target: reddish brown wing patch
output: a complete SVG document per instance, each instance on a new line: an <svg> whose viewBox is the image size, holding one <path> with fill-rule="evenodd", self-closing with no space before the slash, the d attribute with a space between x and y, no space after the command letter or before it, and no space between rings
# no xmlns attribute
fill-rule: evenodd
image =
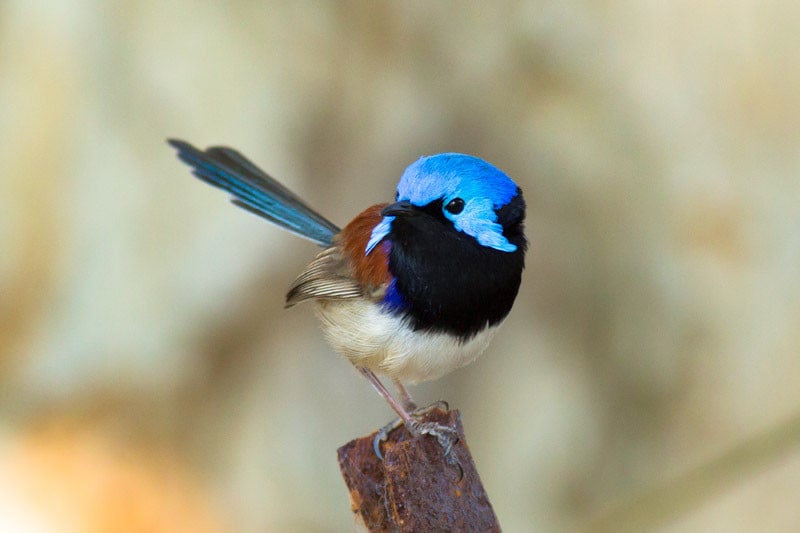
<svg viewBox="0 0 800 533"><path fill-rule="evenodd" d="M378 287L392 280L388 268L388 260L382 246L376 246L368 256L364 254L373 229L383 218L380 213L387 204L378 204L368 208L357 216L344 228L339 236L339 243L342 247L344 255L349 259L352 265L354 277L360 284L373 287Z"/></svg>

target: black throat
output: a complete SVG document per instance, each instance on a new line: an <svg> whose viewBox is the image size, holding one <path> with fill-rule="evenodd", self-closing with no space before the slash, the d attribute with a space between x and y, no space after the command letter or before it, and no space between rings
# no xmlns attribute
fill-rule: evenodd
<svg viewBox="0 0 800 533"><path fill-rule="evenodd" d="M505 252L480 245L474 238L455 229L442 213L442 201L436 201L422 208L423 212L415 215L396 217L392 224L389 269L395 279L395 288L405 305L398 307L397 311L405 315L414 329L419 330L446 332L467 340L488 326L497 324L507 316L517 295L523 270L526 241L523 231L525 204L520 189L510 203L497 211L498 221L504 228L504 236L518 248L512 252Z"/></svg>

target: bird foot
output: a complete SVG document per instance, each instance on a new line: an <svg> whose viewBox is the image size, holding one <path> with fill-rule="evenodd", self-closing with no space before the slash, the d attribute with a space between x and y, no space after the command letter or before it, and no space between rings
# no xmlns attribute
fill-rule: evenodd
<svg viewBox="0 0 800 533"><path fill-rule="evenodd" d="M423 422L419 420L432 411L439 409L449 413L449 406L447 402L440 400L427 406L416 409L410 413L411 421L406 426L409 432L415 438L426 434L435 437L444 450L449 463L453 461L450 455L451 448L458 440L458 434L453 428L434 422ZM404 424L402 418L396 418L378 430L375 435L373 442L373 451L382 462L384 458L380 449L381 444L387 441L390 433Z"/></svg>
<svg viewBox="0 0 800 533"><path fill-rule="evenodd" d="M453 446L459 439L457 431L450 427L434 422L420 422L416 420L412 420L411 425L406 427L412 435L416 437L427 434L435 437L444 451L444 455L451 464L454 460L450 454Z"/></svg>

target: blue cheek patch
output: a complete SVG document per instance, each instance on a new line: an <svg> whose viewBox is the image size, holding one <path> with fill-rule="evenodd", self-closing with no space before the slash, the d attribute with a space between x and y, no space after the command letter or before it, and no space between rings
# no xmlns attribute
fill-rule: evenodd
<svg viewBox="0 0 800 533"><path fill-rule="evenodd" d="M459 215L445 214L451 220L455 228L475 238L479 244L505 252L516 252L517 246L509 242L503 235L503 227L496 222L497 216L491 200L484 198L474 198L466 203L464 210Z"/></svg>
<svg viewBox="0 0 800 533"><path fill-rule="evenodd" d="M385 216L373 229L365 250L365 255L369 255L376 245L384 239L390 232L392 223L395 217L393 216Z"/></svg>

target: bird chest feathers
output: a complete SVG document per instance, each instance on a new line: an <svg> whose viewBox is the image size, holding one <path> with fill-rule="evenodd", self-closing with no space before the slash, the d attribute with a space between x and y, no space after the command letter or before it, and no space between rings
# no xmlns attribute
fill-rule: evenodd
<svg viewBox="0 0 800 533"><path fill-rule="evenodd" d="M363 300L352 299L348 300L318 300L317 312L327 339L338 353L342 354L356 366L368 368L379 373L404 382L413 383L437 379L475 360L486 348L497 329L496 325L485 329L467 340L461 340L446 333L414 329L408 321L399 320L391 311Z"/></svg>

